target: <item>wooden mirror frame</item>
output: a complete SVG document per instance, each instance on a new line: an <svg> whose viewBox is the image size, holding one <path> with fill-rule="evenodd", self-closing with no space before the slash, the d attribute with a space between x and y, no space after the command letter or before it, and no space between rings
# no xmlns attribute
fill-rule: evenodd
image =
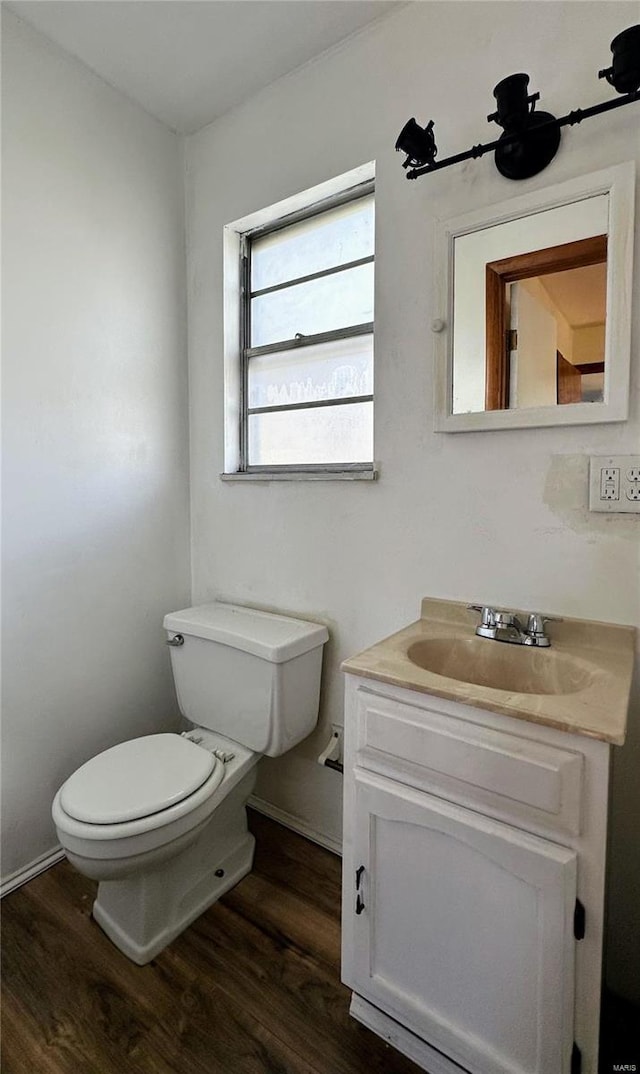
<svg viewBox="0 0 640 1074"><path fill-rule="evenodd" d="M477 210L445 221L436 221L434 250L435 262L436 304L433 315L435 351L434 402L434 429L441 432L462 432L626 421L628 414L634 229L635 163L627 162L514 198L494 206ZM607 236L607 319L605 333L605 381L603 402L584 402L517 409L495 409L463 413L453 413L454 244L456 239L470 233L603 194L609 198L609 224Z"/></svg>
<svg viewBox="0 0 640 1074"><path fill-rule="evenodd" d="M485 411L506 409L509 405L509 352L507 344L507 284L521 280L606 262L608 236L604 234L487 263L485 273L486 338L485 343Z"/></svg>

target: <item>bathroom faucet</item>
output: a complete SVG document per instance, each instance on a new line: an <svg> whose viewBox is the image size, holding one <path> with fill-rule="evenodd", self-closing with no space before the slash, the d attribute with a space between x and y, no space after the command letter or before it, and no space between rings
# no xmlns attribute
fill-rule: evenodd
<svg viewBox="0 0 640 1074"><path fill-rule="evenodd" d="M523 627L517 615L511 611L495 609L489 606L477 605L467 605L468 609L480 612L481 616L481 622L476 628L475 632L479 637L514 644L541 647L549 647L551 643L549 638L545 631L545 624L550 621L558 622L563 621L555 617L545 616L539 613L532 613L528 615L526 628Z"/></svg>

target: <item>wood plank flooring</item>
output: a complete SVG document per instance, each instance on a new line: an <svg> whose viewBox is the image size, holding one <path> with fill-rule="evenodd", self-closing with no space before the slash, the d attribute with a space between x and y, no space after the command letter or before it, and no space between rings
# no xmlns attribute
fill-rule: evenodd
<svg viewBox="0 0 640 1074"><path fill-rule="evenodd" d="M340 859L255 812L249 821L258 841L254 871L210 909L147 967L136 967L115 948L89 916L96 886L63 862L7 897L3 903L3 1074L419 1074L416 1066L348 1016L349 992L340 982Z"/></svg>
<svg viewBox="0 0 640 1074"><path fill-rule="evenodd" d="M63 862L3 900L2 1074L417 1074L419 1069L348 1016L349 992L339 982L340 936L340 862L337 857L254 812L250 822L258 843L254 872L206 913L150 965L137 968L119 953L89 916L96 886ZM624 1062L638 1065L640 1012L612 996L605 996L601 1072L609 1074Z"/></svg>

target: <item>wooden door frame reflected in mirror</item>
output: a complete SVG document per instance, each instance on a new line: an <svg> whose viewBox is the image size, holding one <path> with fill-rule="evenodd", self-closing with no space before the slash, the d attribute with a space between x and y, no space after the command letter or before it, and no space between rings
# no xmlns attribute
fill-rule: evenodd
<svg viewBox="0 0 640 1074"><path fill-rule="evenodd" d="M434 255L435 305L432 311L435 359L434 382L434 430L441 432L464 432L590 424L625 421L628 416L634 233L635 163L631 161L611 166L489 206L484 207L447 219L434 220L435 232ZM475 235L502 224L514 223L563 206L571 206L602 195L606 196L608 221L604 391L602 401L585 401L568 405L535 405L530 407L488 410L454 410L454 323L456 298L454 262L455 242L467 235ZM484 373L484 305L478 350L482 350L482 377Z"/></svg>
<svg viewBox="0 0 640 1074"><path fill-rule="evenodd" d="M485 363L485 411L509 409L509 355L507 313L507 284L521 280L606 262L607 258L607 235L603 234L487 263L485 273L486 336Z"/></svg>

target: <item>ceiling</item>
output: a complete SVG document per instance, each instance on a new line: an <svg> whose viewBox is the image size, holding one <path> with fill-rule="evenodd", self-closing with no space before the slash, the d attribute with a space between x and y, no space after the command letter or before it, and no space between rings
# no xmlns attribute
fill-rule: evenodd
<svg viewBox="0 0 640 1074"><path fill-rule="evenodd" d="M539 277L540 282L572 328L604 323L606 315L607 263L603 263L576 268Z"/></svg>
<svg viewBox="0 0 640 1074"><path fill-rule="evenodd" d="M91 0L12 0L6 6L172 129L187 134L207 124L269 84L400 5L400 0Z"/></svg>

